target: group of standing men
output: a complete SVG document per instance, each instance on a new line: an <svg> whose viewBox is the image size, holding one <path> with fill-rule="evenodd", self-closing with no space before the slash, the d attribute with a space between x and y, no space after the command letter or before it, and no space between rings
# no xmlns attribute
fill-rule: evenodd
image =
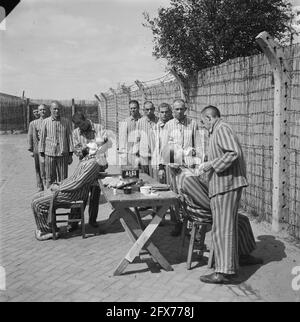
<svg viewBox="0 0 300 322"><path fill-rule="evenodd" d="M207 283L225 284L230 283L237 272L239 265L252 265L261 264L262 260L249 254L255 249L255 241L248 217L237 214L243 188L248 185L246 177L246 167L242 149L237 136L229 125L222 120L219 109L213 105L203 108L199 127L196 122L187 118L186 113L187 108L184 100L178 99L173 102L173 109L168 103L162 103L158 108L158 117L154 115L155 107L151 101L146 101L143 106L144 112L143 118L139 112L139 102L130 100L129 106L131 115L120 124L119 137L119 152L123 163L134 166L139 166L147 173L155 177L155 168L169 164L176 164L192 170L192 177L190 174L181 188L185 189L185 195L202 211L210 215L212 222L212 240L215 262L215 273L200 277L201 281ZM205 140L204 128L208 131L209 142L207 156L204 152ZM182 226L178 221L172 235L178 235ZM205 174L208 179L208 184L198 177Z"/></svg>
<svg viewBox="0 0 300 322"><path fill-rule="evenodd" d="M246 265L260 264L261 260L250 255L256 246L249 220L238 215L238 209L243 187L247 186L245 161L239 140L230 126L222 120L219 109L213 106L207 106L202 110L200 126L194 121L187 118L186 113L187 108L184 100L178 99L173 102L173 109L167 102L159 105L158 118L155 114L155 106L150 100L143 104L144 116L139 113L139 102L135 100L129 101L130 116L119 124L119 152L121 164L139 167L145 172L153 176L158 167L164 167L168 164L177 164L193 170L194 178L185 185L185 194L212 217L212 239L215 261L215 273L200 278L203 282L220 284L229 283L238 270L239 264ZM51 187L55 181L60 182L60 187L51 190L59 189L61 202L78 197L77 191L81 191L80 195L87 197L88 189L91 194L89 211L90 215L90 224L96 226L100 192L98 186L91 183L96 180L96 171L103 171L107 166L104 149L97 162L94 161L94 153L97 149L97 137L99 146L108 146L108 138L101 125L94 124L80 112L73 115L72 120L77 128L72 132L71 122L60 116L60 106L56 101L50 105L51 117L45 118L44 105L39 107L40 119L35 120L30 124L29 139L29 149L33 154L38 175L37 163L40 162L40 178L37 183L40 190ZM46 219L49 206L49 196L44 194L34 199L32 206L39 232L37 238L43 240L42 234L52 233ZM68 166L72 161L73 152L82 160L72 176L68 180ZM208 156L204 155L204 128L209 132ZM84 148L95 140L96 148L90 149L89 156L83 155ZM204 173L208 176L208 186L197 177Z"/></svg>

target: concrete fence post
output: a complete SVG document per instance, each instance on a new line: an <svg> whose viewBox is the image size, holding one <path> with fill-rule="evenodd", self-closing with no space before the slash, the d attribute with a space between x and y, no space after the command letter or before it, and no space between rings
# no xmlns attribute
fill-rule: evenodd
<svg viewBox="0 0 300 322"><path fill-rule="evenodd" d="M274 77L274 123L273 146L273 169L272 214L272 227L273 231L278 232L284 228L283 223L287 220L289 213L288 198L289 200L289 112L291 105L291 75L292 67L290 61L290 55L289 51L277 44L267 32L262 32L255 38L258 43L267 57L272 69Z"/></svg>

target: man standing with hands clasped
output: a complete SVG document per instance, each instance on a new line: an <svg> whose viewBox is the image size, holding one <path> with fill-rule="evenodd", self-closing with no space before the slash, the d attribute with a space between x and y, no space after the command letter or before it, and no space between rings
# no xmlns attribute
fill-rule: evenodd
<svg viewBox="0 0 300 322"><path fill-rule="evenodd" d="M209 275L201 276L200 280L206 283L227 284L232 282L232 279L237 272L239 267L238 248L238 210L243 187L248 185L246 177L246 167L242 149L238 139L231 127L221 119L220 111L215 106L208 106L203 109L201 114L202 124L209 132L210 137L209 141L208 162L201 164L198 170L199 174L204 172L208 173L209 183L209 195L213 219L212 235L212 239L215 262L215 272ZM261 259L250 256L240 259L240 264L262 264Z"/></svg>
<svg viewBox="0 0 300 322"><path fill-rule="evenodd" d="M47 188L56 181L60 182L68 176L68 165L72 163L73 147L72 130L72 126L70 121L60 115L61 113L61 107L59 103L55 101L53 101L50 106L51 116L44 120L41 127L41 135L39 145L39 152L42 158L45 158L45 164Z"/></svg>

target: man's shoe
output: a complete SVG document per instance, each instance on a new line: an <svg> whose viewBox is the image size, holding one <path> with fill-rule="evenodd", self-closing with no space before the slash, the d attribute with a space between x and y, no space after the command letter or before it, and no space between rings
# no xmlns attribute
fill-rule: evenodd
<svg viewBox="0 0 300 322"><path fill-rule="evenodd" d="M99 226L97 222L89 222L89 225L94 228L98 228Z"/></svg>
<svg viewBox="0 0 300 322"><path fill-rule="evenodd" d="M218 284L230 284L233 282L232 277L233 276L225 274L219 273L212 273L212 274L200 276L200 281L205 282L203 283Z"/></svg>
<svg viewBox="0 0 300 322"><path fill-rule="evenodd" d="M176 237L180 235L183 227L183 224L181 222L177 222L179 223L176 223L174 228L172 232L171 230L171 236Z"/></svg>
<svg viewBox="0 0 300 322"><path fill-rule="evenodd" d="M77 224L70 224L72 225L68 225L67 228L67 232L71 233L72 232L76 231L79 227L79 225Z"/></svg>
<svg viewBox="0 0 300 322"><path fill-rule="evenodd" d="M38 241L42 241L46 240L53 239L53 233L51 232L52 233L41 232L40 230L36 230L35 233L35 237ZM56 232L56 238L60 237L59 236L59 232Z"/></svg>
<svg viewBox="0 0 300 322"><path fill-rule="evenodd" d="M255 257L251 255L241 255L239 259L239 265L242 266L260 265L263 264L263 260L261 258Z"/></svg>

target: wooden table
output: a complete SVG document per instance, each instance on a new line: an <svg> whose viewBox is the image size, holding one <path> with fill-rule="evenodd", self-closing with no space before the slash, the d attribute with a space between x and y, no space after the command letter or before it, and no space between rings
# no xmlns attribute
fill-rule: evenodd
<svg viewBox="0 0 300 322"><path fill-rule="evenodd" d="M113 275L121 275L130 262L131 264L137 256L139 256L142 249L148 253L154 260L159 263L161 267L168 271L172 271L173 269L166 259L165 259L151 240L151 236L157 228L163 217L169 208L177 203L177 194L171 191L162 191L158 192L158 195L148 195L146 196L137 191L130 194L124 194L123 190L117 189L117 194L114 194L113 189L104 186L101 179L99 179L99 184L106 200L110 203L114 210L110 217L109 221L114 221L119 219L130 239L134 244L127 253L118 266ZM137 207L153 207L157 209L157 211L154 217L149 224L145 228ZM143 173L139 176L145 183L154 184L158 183L154 179Z"/></svg>

